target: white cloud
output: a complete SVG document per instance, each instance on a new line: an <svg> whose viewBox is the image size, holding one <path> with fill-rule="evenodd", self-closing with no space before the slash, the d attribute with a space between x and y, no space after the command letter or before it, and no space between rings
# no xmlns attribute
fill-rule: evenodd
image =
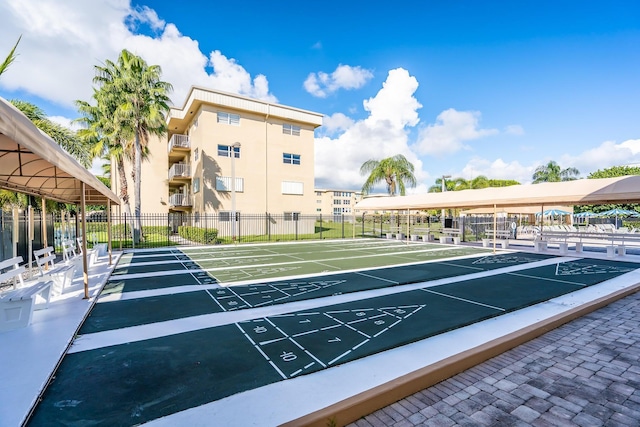
<svg viewBox="0 0 640 427"><path fill-rule="evenodd" d="M500 158L492 160L476 157L470 160L463 168L459 175L454 174L454 176L460 176L466 179L473 179L479 175L483 175L493 179L513 179L525 184L531 182L533 173L537 167L551 160L557 161L561 168L576 167L580 172L582 177L586 177L592 172L614 166L635 165L640 163L640 138L616 143L612 141L606 141L594 148L587 149L577 155L563 154L554 159L534 160L529 165L524 165L517 161L507 162Z"/></svg>
<svg viewBox="0 0 640 427"><path fill-rule="evenodd" d="M606 141L596 147L586 150L575 156L566 154L561 157L558 162L562 168L571 167L575 167L580 171L582 176L587 176L589 173L614 166L619 166L633 164L640 162L640 139L628 140L616 144L614 141Z"/></svg>
<svg viewBox="0 0 640 427"><path fill-rule="evenodd" d="M200 85L274 102L278 101L269 91L268 81L262 74L252 77L235 59L227 57L218 51L210 52L208 56L200 51L198 42L181 34L175 25L165 23L153 10L146 7L133 8L128 0L96 0L89 2L81 0L6 0L0 3L0 13L3 22L0 28L0 52L8 52L21 33L23 37L18 48L18 58L0 80L0 86L10 90L22 90L67 107L72 107L75 99L90 99L95 65L100 65L107 59L115 61L123 47L141 56L150 64L159 64L163 70L163 80L173 83L174 91L171 97L175 105L181 105L191 85ZM151 37L138 32L142 27L150 29ZM212 73L207 72L207 67L213 67Z"/></svg>
<svg viewBox="0 0 640 427"><path fill-rule="evenodd" d="M437 156L441 156L454 153L463 149L470 149L463 142L473 140L499 133L497 129L479 129L479 122L481 115L479 112L469 111L458 111L451 108L439 114L435 124L431 124L420 130L416 147L419 153Z"/></svg>
<svg viewBox="0 0 640 427"><path fill-rule="evenodd" d="M333 73L329 74L324 72L310 73L304 83L305 90L314 96L324 98L340 89L350 90L359 88L365 85L373 76L372 72L359 66L352 67L348 65L344 65L340 64Z"/></svg>
<svg viewBox="0 0 640 427"><path fill-rule="evenodd" d="M315 139L315 166L316 186L323 188L360 189L365 179L359 172L361 164L370 159L381 159L402 153L416 167L415 174L420 184L429 179L429 174L422 169L423 163L408 146L408 132L407 127L414 126L418 121L416 109L421 107L413 95L417 87L417 81L405 69L390 70L387 80L376 96L365 102L365 109L371 113L366 119L350 123L343 117L334 114L329 120L329 125L337 129L336 123L349 126L340 136L334 139L327 136ZM388 105L385 100L393 100L393 105ZM426 192L426 185L421 185L420 189ZM385 191L384 185L380 185L380 191Z"/></svg>
<svg viewBox="0 0 640 427"><path fill-rule="evenodd" d="M504 133L511 135L516 135L520 136L525 134L524 129L519 125L510 125L505 128Z"/></svg>
<svg viewBox="0 0 640 427"><path fill-rule="evenodd" d="M327 134L335 134L333 133L344 131L353 126L354 120L342 113L335 113L330 116L325 116L323 119L323 124L321 128L321 131Z"/></svg>
<svg viewBox="0 0 640 427"><path fill-rule="evenodd" d="M523 184L531 182L531 177L536 166L526 166L517 161L506 162L500 158L494 160L490 160L478 157L474 157L465 165L459 175L454 174L454 176L459 176L467 180L471 180L481 175L485 176L490 179L510 179L515 180Z"/></svg>

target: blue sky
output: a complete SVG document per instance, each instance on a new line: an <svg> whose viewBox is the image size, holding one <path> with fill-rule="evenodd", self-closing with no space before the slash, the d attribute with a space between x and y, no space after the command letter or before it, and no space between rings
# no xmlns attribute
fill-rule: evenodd
<svg viewBox="0 0 640 427"><path fill-rule="evenodd" d="M316 187L358 189L364 180L357 169L365 160L403 154L415 164L419 185L415 192L425 191L442 174L471 179L479 175L528 183L535 168L553 159L563 167L577 167L584 177L595 170L617 165L640 165L640 4L636 1L503 1L289 2L215 2L193 1L183 4L172 1L130 2L126 0L4 0L0 5L0 52L8 52L21 33L18 60L0 80L0 97L32 100L61 124L76 117L73 99L90 99L94 64L116 57L124 47L163 67L165 79L174 85L173 102L181 106L190 85L198 85L264 99L325 114L324 124L316 133Z"/></svg>

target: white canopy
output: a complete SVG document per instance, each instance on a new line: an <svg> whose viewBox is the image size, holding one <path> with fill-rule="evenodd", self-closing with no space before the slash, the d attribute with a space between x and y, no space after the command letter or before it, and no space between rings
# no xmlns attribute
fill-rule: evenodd
<svg viewBox="0 0 640 427"><path fill-rule="evenodd" d="M81 185L84 181L86 188L86 204L105 205L109 202L119 204L118 197L89 171L82 166L47 135L40 131L26 116L7 101L0 97L0 188L43 197L61 202L76 204L81 204Z"/></svg>
<svg viewBox="0 0 640 427"><path fill-rule="evenodd" d="M618 203L627 203L640 202L640 176L633 175L613 178L593 179L583 179L571 181L497 187L474 190L468 190L389 197L367 197L358 202L354 208L360 212L367 212L387 210L467 208L527 206L568 205Z"/></svg>

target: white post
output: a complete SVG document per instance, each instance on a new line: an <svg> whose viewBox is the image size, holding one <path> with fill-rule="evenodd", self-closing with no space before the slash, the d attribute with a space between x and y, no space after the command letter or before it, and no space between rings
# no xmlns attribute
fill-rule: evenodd
<svg viewBox="0 0 640 427"><path fill-rule="evenodd" d="M444 175L442 176L441 185L441 190L442 192L446 192L445 180L451 177L451 175ZM445 209L442 209L442 213L441 211L442 217L442 226L441 226L444 230L445 224L445 218L446 212L445 214Z"/></svg>
<svg viewBox="0 0 640 427"><path fill-rule="evenodd" d="M232 206L231 218L232 224L232 242L236 242L236 187L235 164L235 148L240 149L241 145L238 141L232 145L231 150L231 176Z"/></svg>

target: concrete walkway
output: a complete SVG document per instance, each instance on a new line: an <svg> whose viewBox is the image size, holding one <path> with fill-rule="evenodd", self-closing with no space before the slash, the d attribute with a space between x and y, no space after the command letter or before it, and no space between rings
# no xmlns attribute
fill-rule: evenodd
<svg viewBox="0 0 640 427"><path fill-rule="evenodd" d="M584 316L444 381L373 413L353 423L349 427L392 426L398 427L426 426L640 426L640 293L636 293L588 315Z"/></svg>

